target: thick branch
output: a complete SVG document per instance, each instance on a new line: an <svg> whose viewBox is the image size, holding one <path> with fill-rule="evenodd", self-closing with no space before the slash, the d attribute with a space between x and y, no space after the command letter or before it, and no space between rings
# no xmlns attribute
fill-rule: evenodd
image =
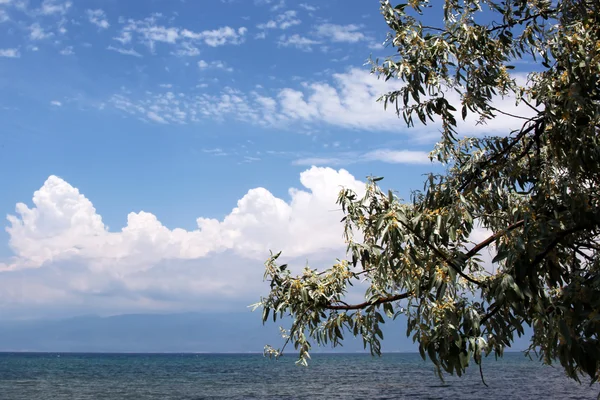
<svg viewBox="0 0 600 400"><path fill-rule="evenodd" d="M520 227L524 224L524 220L521 220L509 226L509 227L504 230L497 233L489 237L475 246L470 251L465 254L465 261L476 255L478 253L484 248L488 246L493 242L499 237L515 229Z"/></svg>
<svg viewBox="0 0 600 400"><path fill-rule="evenodd" d="M386 303L388 303L408 298L412 293L404 293L384 298L380 298L374 302L369 302L367 301L363 303L352 305L329 305L325 306L326 309L335 310L357 310L366 308L370 306L374 306Z"/></svg>

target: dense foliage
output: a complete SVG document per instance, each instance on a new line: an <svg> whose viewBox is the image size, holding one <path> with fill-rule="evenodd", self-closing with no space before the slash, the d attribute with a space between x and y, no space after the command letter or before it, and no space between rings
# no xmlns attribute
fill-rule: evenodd
<svg viewBox="0 0 600 400"><path fill-rule="evenodd" d="M306 363L312 343L338 345L346 334L360 335L373 354L380 354L384 316L407 318L409 336L418 343L422 358L430 358L439 372L462 374L471 362L481 365L483 355L500 355L528 325L532 332L530 352L548 364L559 361L569 376L578 380L583 372L596 382L600 373L600 266L598 261L600 212L600 0L504 0L447 0L430 4L425 0L411 0L398 6L383 0L380 9L391 32L388 42L396 53L382 62L373 61L373 71L384 79L398 79L404 83L403 89L383 95L381 101L395 109L408 125L434 123L441 131L441 138L430 156L445 167L443 174L429 176L423 191L415 192L408 203L380 189L375 178L369 180L364 197L344 189L337 200L344 213L345 235L348 245L348 258L321 272L308 268L299 277L292 274L286 265L278 265L276 253L267 260L265 278L270 281L270 293L256 305L263 308L263 321L291 316L293 323L284 336L299 350L299 363ZM484 125L512 119L520 128L500 136L468 137L460 133L461 120L473 115ZM346 304L347 287L360 279L368 283L364 304ZM495 105L502 96L510 96L529 112L520 116ZM426 13L438 13L444 5L439 27L422 24ZM531 71L523 81L510 72L519 61ZM485 229L488 238L476 243L471 240L474 229ZM483 260L482 251L491 249L495 257L491 263ZM460 103L447 101L452 92L460 94ZM278 355L279 351L268 346L266 353Z"/></svg>

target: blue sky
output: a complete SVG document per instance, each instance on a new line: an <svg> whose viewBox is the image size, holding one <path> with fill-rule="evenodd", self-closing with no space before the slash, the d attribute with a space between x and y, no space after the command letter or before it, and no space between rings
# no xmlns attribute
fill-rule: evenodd
<svg viewBox="0 0 600 400"><path fill-rule="evenodd" d="M0 0L0 187L0 212L8 217L0 234L0 312L5 318L94 313L109 315L130 312L169 312L213 309L238 310L267 292L262 282L263 264L270 249L283 251L291 263L325 266L345 252L335 199L341 185L361 191L366 175L385 175L385 184L407 198L411 189L421 189L424 173L437 169L426 158L437 137L437 125L407 129L402 121L375 101L380 94L399 86L399 82L384 82L369 74L368 56L381 57L392 53L381 45L388 33L376 0L359 0L297 3L287 0L144 1L90 0ZM481 128L469 122L464 131L476 134L507 130L503 122Z"/></svg>

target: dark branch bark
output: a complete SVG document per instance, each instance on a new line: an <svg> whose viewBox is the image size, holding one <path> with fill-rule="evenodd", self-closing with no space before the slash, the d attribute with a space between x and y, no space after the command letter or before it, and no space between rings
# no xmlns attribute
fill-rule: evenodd
<svg viewBox="0 0 600 400"><path fill-rule="evenodd" d="M503 159L503 157L511 151L513 147L517 145L521 140L524 137L542 123L542 119L538 118L531 118L528 122L524 123L520 131L508 145L501 151L493 155L489 158L483 161L479 165L479 171L489 167L493 163L498 160ZM472 182L478 175L475 173L473 173L459 186L458 191L462 193ZM519 158L523 156L525 154L521 154Z"/></svg>
<svg viewBox="0 0 600 400"><path fill-rule="evenodd" d="M520 25L533 19L540 17L542 17L542 12L537 13L517 20L512 21L508 23L496 26L487 30L488 34L495 31L505 29L510 29L517 25ZM556 9L547 12L546 14L549 18L554 15L557 11Z"/></svg>
<svg viewBox="0 0 600 400"><path fill-rule="evenodd" d="M329 305L325 306L326 309L333 310L357 310L366 308L370 306L374 306L386 303L388 303L408 298L412 294L408 293L400 294L384 298L380 298L374 302L366 302L358 304L352 305Z"/></svg>
<svg viewBox="0 0 600 400"><path fill-rule="evenodd" d="M486 315L484 315L480 322L480 326L484 324L503 307L500 305L496 305L493 310L489 311Z"/></svg>
<svg viewBox="0 0 600 400"><path fill-rule="evenodd" d="M524 220L521 220L509 226L509 227L504 230L497 233L489 237L485 240L481 242L474 247L468 252L465 255L465 261L476 255L478 253L484 248L488 246L498 238L504 234L522 226L524 224Z"/></svg>

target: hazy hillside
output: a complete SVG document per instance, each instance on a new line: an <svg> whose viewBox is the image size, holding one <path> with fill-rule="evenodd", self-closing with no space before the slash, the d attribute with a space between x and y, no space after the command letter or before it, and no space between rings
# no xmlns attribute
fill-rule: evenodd
<svg viewBox="0 0 600 400"><path fill-rule="evenodd" d="M85 352L262 352L265 344L279 345L283 342L278 334L278 325L271 323L266 326L261 325L260 314L247 312L236 314L205 314L193 313L162 315L158 314L134 315L125 315L102 318L94 316L86 316L61 320L35 321L0 321L0 351ZM343 351L362 351L362 343L356 340L346 342ZM399 350L396 344L393 350ZM327 351L332 349L323 348Z"/></svg>

